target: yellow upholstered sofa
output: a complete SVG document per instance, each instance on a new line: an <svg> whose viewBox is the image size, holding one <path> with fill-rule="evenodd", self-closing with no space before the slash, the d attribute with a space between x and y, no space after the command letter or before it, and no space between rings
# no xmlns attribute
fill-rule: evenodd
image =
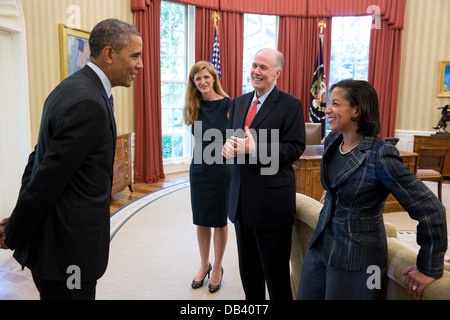
<svg viewBox="0 0 450 320"><path fill-rule="evenodd" d="M291 283L294 300L296 299L303 260L307 250L318 220L322 204L316 200L302 194L297 194L296 213L293 231L291 258ZM394 226L385 222L388 245L388 268L387 273L384 277L382 286L383 290L383 298L389 300L400 300L411 299L403 284L404 278L402 272L410 266L415 265L417 254L417 250L397 239L397 232ZM443 277L435 281L424 290L422 297L425 300L450 300L450 263L445 263Z"/></svg>

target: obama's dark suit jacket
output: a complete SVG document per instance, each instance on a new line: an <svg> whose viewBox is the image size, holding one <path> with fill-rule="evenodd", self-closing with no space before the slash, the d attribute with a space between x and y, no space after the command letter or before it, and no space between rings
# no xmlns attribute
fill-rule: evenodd
<svg viewBox="0 0 450 320"><path fill-rule="evenodd" d="M44 105L38 143L31 154L22 179L22 185L17 204L5 228L5 243L14 251L14 257L24 267L28 267L37 278L63 281L68 278L68 266L80 267L81 281L94 281L100 278L106 270L109 252L110 200L116 139L116 124L104 87L99 77L90 67L86 66L80 71L61 82L48 97Z"/></svg>

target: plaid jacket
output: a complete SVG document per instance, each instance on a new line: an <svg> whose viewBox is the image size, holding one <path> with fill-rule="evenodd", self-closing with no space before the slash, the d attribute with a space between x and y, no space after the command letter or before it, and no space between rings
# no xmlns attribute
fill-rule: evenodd
<svg viewBox="0 0 450 320"><path fill-rule="evenodd" d="M321 168L321 179L323 187L327 192L324 205L315 232L311 241L311 248L321 240L329 264L334 267L347 270L366 270L369 265L376 265L381 268L387 265L387 243L383 219L383 207L387 197L391 192L411 217L419 222L417 229L417 242L421 247L417 259L417 267L422 273L435 278L442 277L444 256L447 248L447 233L445 208L428 187L421 181L404 165L396 147L386 143L378 137L365 137L352 154L348 155L348 161L331 185L327 185L326 178L328 162L330 145L341 143L342 135L338 132L333 132L326 139Z"/></svg>

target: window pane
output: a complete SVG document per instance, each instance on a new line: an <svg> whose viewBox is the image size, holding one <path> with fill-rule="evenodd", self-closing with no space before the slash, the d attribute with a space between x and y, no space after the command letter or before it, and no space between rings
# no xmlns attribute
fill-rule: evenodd
<svg viewBox="0 0 450 320"><path fill-rule="evenodd" d="M368 78L368 62L366 63L356 64L355 67L355 74L354 78L357 80L367 80Z"/></svg>
<svg viewBox="0 0 450 320"><path fill-rule="evenodd" d="M183 123L184 119L183 114L183 110L181 109L174 109L173 112L173 125L174 129L178 129L183 127Z"/></svg>
<svg viewBox="0 0 450 320"><path fill-rule="evenodd" d="M162 127L163 133L172 133L173 121L174 118L172 109L162 109Z"/></svg>
<svg viewBox="0 0 450 320"><path fill-rule="evenodd" d="M330 67L330 79L329 81L330 85L339 81L341 72L340 73L341 65L339 64L331 64Z"/></svg>
<svg viewBox="0 0 450 320"><path fill-rule="evenodd" d="M174 30L178 30L183 32L184 34L185 30L185 6L181 5L173 4L174 3L170 4L173 6L171 11L170 20L170 24L171 24L170 28Z"/></svg>
<svg viewBox="0 0 450 320"><path fill-rule="evenodd" d="M369 61L369 55L370 43L368 42L363 42L357 47L358 53L357 58L357 62L361 62L365 63Z"/></svg>
<svg viewBox="0 0 450 320"><path fill-rule="evenodd" d="M343 55L342 54L342 41L332 41L331 52L331 56L330 61L331 65L335 64L336 63L341 63Z"/></svg>
<svg viewBox="0 0 450 320"><path fill-rule="evenodd" d="M344 22L342 17L336 17L332 19L332 39L335 41L342 40L343 33L342 30L343 26L343 22Z"/></svg>
<svg viewBox="0 0 450 320"><path fill-rule="evenodd" d="M165 81L186 81L186 70L184 67L186 64L186 57L179 57L161 56L161 79Z"/></svg>
<svg viewBox="0 0 450 320"><path fill-rule="evenodd" d="M273 16L252 14L244 14L244 48L243 71L243 92L249 92L253 90L251 86L250 73L252 63L255 55L260 49L267 48L277 49L277 17Z"/></svg>
<svg viewBox="0 0 450 320"><path fill-rule="evenodd" d="M185 102L185 96L187 85L187 78L188 60L187 55L188 43L193 43L193 39L189 38L188 31L188 11L186 5L168 2L163 1L161 5L161 102L163 158L165 160L191 156L191 135L190 128L184 125L183 110Z"/></svg>
<svg viewBox="0 0 450 320"><path fill-rule="evenodd" d="M352 41L344 41L343 44L341 54L341 61L345 63L348 62L352 62L352 63L356 61L357 52L356 43Z"/></svg>
<svg viewBox="0 0 450 320"><path fill-rule="evenodd" d="M350 41L357 40L358 26L358 17L343 17L343 21L342 38L344 40Z"/></svg>
<svg viewBox="0 0 450 320"><path fill-rule="evenodd" d="M171 42L171 46L169 54L173 56L180 56L184 57L186 49L185 48L185 36L184 32L173 32L172 35Z"/></svg>
<svg viewBox="0 0 450 320"><path fill-rule="evenodd" d="M161 55L168 55L170 51L170 34L171 34L170 30L165 29L161 28L160 37L160 51Z"/></svg>
<svg viewBox="0 0 450 320"><path fill-rule="evenodd" d="M371 16L364 16L360 17L336 17L332 19L332 40L330 66L330 86L335 83L341 80L351 78L364 80L368 80L368 65L369 55L370 37L372 18Z"/></svg>
<svg viewBox="0 0 450 320"><path fill-rule="evenodd" d="M167 159L172 158L172 137L169 135L163 135L162 140L163 155L163 159Z"/></svg>
<svg viewBox="0 0 450 320"><path fill-rule="evenodd" d="M170 83L162 83L161 88L161 103L162 109L169 108L173 105L172 98L172 84Z"/></svg>
<svg viewBox="0 0 450 320"><path fill-rule="evenodd" d="M162 83L161 90L162 108L178 108L183 109L184 107L185 100L186 84L172 83Z"/></svg>
<svg viewBox="0 0 450 320"><path fill-rule="evenodd" d="M370 41L370 36L372 25L372 16L362 16L364 17L359 17L358 37L359 40L367 41L369 39Z"/></svg>
<svg viewBox="0 0 450 320"><path fill-rule="evenodd" d="M173 157L175 158L179 158L183 157L183 136L181 135L174 135L172 144L173 146Z"/></svg>
<svg viewBox="0 0 450 320"><path fill-rule="evenodd" d="M332 19L332 35L330 67L330 78L329 85L330 87L335 83L341 80L347 79L364 80L368 80L368 71L369 55L370 39L372 20L372 16L365 16L361 17L336 17Z"/></svg>

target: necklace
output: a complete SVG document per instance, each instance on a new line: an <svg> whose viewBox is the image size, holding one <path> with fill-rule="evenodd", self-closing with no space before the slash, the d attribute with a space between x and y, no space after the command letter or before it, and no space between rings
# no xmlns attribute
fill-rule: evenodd
<svg viewBox="0 0 450 320"><path fill-rule="evenodd" d="M342 140L342 142L340 144L338 149L341 155L346 155L352 152L360 143L359 141L354 147L353 147L347 151L345 152L342 151L342 147L344 143L344 140Z"/></svg>

